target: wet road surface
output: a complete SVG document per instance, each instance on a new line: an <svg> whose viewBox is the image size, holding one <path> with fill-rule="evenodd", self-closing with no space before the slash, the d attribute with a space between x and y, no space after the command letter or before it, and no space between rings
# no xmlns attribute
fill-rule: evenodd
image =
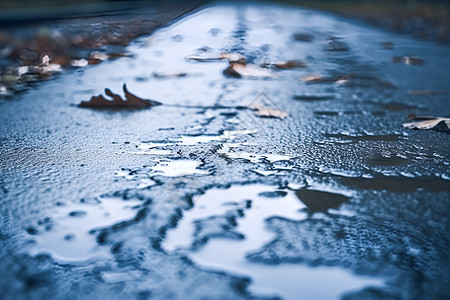
<svg viewBox="0 0 450 300"><path fill-rule="evenodd" d="M444 131L403 129L407 114L446 116L449 112L448 92L449 48L388 33L328 14L294 7L226 4L203 8L146 37L135 40L126 50L132 55L92 67L69 70L10 101L0 102L1 172L0 290L5 299L79 298L144 299L231 299L249 298L318 299L446 299L450 283L449 242L449 134ZM164 103L144 110L95 110L77 107L80 102L102 93L106 86L118 94L125 82L134 94ZM195 60L186 58L216 58L221 52L238 53L263 76L229 77L223 72L230 64L225 60ZM287 119L263 118L245 107L257 103L289 113ZM300 59L306 67L282 70L257 66ZM313 74L321 80L302 79ZM418 65L408 56L421 58Z"/></svg>

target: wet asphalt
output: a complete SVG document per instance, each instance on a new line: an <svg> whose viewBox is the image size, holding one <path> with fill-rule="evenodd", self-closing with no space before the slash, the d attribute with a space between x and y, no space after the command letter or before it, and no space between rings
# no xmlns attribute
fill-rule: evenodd
<svg viewBox="0 0 450 300"><path fill-rule="evenodd" d="M127 47L128 56L85 68L72 68L9 100L0 100L0 198L0 289L3 299L105 299L250 299L447 299L450 282L449 235L449 134L443 127L433 130L413 130L402 127L408 114L449 117L450 47L386 32L362 23L313 10L266 4L219 4L201 8L146 37L135 40ZM140 110L89 109L76 106L107 88L120 95L123 83L137 96L160 101L162 105ZM306 67L291 69L264 68L271 76L235 78L222 73L230 64L223 60L197 61L187 57L215 58L222 52L242 54L249 65L262 65L300 59ZM246 107L257 103L289 113L286 119L261 117ZM321 81L301 80L310 75L320 75ZM420 63L408 64L407 56L420 58Z"/></svg>

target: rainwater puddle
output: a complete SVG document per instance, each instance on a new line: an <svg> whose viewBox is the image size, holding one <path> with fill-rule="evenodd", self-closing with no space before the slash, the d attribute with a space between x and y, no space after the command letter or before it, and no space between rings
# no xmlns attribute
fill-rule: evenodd
<svg viewBox="0 0 450 300"><path fill-rule="evenodd" d="M169 155L173 154L171 150L159 149L155 149L157 148L167 146L171 144L167 143L138 143L137 145L136 143L136 148L141 151L138 151L130 152L131 154L142 155Z"/></svg>
<svg viewBox="0 0 450 300"><path fill-rule="evenodd" d="M156 166L152 168L150 175L159 175L167 177L177 177L191 175L209 175L211 171L198 169L198 167L202 165L202 162L190 160L177 159L177 160L162 159L157 162Z"/></svg>
<svg viewBox="0 0 450 300"><path fill-rule="evenodd" d="M127 170L123 169L124 170L116 171L113 176L120 177L121 177L127 180L136 184L136 188L138 189L142 189L150 186L155 185L155 181L154 181L149 178L148 179L148 174L143 174L140 172L135 171L131 170Z"/></svg>
<svg viewBox="0 0 450 300"><path fill-rule="evenodd" d="M308 217L306 202L310 203L316 200L318 194L328 192L320 191L310 191L309 195L300 195L305 198L299 201L298 194L302 189L296 191L290 190L279 190L272 186L258 184L234 186L227 189L211 189L197 199L194 208L185 212L177 227L169 231L163 244L163 248L170 252L175 251L187 252L196 263L203 267L251 277L252 283L249 288L254 294L275 295L281 296L286 299L336 299L341 294L350 290L359 289L369 285L382 286L382 280L354 275L346 270L333 267L311 267L300 264L284 264L272 265L249 262L246 258L247 254L256 250L272 240L276 236L271 232L265 229L265 220L270 217L276 216L294 220L302 220ZM223 229L223 234L209 230L209 234L203 235L202 222L214 220L220 220L219 216L237 216L234 222L230 222L234 232L241 234L242 238L231 238L226 234L230 232ZM329 198L326 202L318 204L323 212L327 205L335 213L345 196L334 194L338 199L334 199L332 193L328 193ZM198 241L206 238L206 244L198 246ZM214 227L214 223L210 223L210 227Z"/></svg>
<svg viewBox="0 0 450 300"><path fill-rule="evenodd" d="M63 206L58 206L52 214L52 219L48 218L37 227L34 237L35 241L35 245L31 251L32 256L41 253L48 253L57 261L62 263L81 262L101 257L105 257L109 255L109 248L98 246L95 236L97 235L91 233L93 230L108 227L120 222L133 219L136 215L142 206L142 201L138 200L123 200L122 197L101 197L91 201L93 203L73 203Z"/></svg>
<svg viewBox="0 0 450 300"><path fill-rule="evenodd" d="M233 151L232 148L239 147L245 144L239 143L224 143L221 149L216 152L222 154L231 159L244 159L254 163L262 162L266 160L272 163L279 161L283 161L295 158L295 156L282 155L272 154L258 154L241 151Z"/></svg>
<svg viewBox="0 0 450 300"><path fill-rule="evenodd" d="M189 136L185 135L178 137L180 138L170 139L178 145L195 145L201 143L207 143L211 141L220 141L233 140L239 136L244 135L253 134L257 132L256 130L238 130L234 131L224 131L222 135L207 135Z"/></svg>

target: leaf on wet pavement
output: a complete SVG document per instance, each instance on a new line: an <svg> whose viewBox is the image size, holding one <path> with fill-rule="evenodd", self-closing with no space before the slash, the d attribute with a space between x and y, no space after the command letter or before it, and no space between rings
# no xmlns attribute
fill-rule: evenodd
<svg viewBox="0 0 450 300"><path fill-rule="evenodd" d="M93 95L89 101L83 101L78 105L81 107L104 108L144 108L153 106L157 105L161 105L161 103L153 100L143 99L129 92L125 83L123 89L125 96L126 101L119 95L112 92L109 88L105 88L105 94L112 99L107 99L102 95L94 96Z"/></svg>
<svg viewBox="0 0 450 300"><path fill-rule="evenodd" d="M240 61L236 61L234 62L230 62L229 66L223 71L224 74L228 76L240 78L241 77L247 77L264 78L273 77L273 75L268 69L262 68L256 65L250 64Z"/></svg>
<svg viewBox="0 0 450 300"><path fill-rule="evenodd" d="M272 108L265 106L262 104L255 103L250 105L249 104L249 108L256 110L256 114L261 117L268 117L275 118L284 119L290 115L288 113L281 110Z"/></svg>
<svg viewBox="0 0 450 300"><path fill-rule="evenodd" d="M450 118L439 117L423 116L417 116L413 114L411 114L407 117L414 120L414 122L404 123L403 126L404 127L412 129L431 129L442 123L444 123L445 124L447 129L450 130Z"/></svg>

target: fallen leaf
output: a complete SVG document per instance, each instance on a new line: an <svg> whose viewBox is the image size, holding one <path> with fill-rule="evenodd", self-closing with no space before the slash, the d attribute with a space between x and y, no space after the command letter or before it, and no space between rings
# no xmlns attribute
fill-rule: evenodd
<svg viewBox="0 0 450 300"><path fill-rule="evenodd" d="M263 105L261 104L255 103L250 105L249 104L249 108L256 110L256 114L259 116L264 117L270 117L275 118L284 119L290 115L288 113L278 109L274 109Z"/></svg>
<svg viewBox="0 0 450 300"><path fill-rule="evenodd" d="M304 82L320 82L324 81L324 78L320 75L307 75L309 76L305 76L300 79Z"/></svg>
<svg viewBox="0 0 450 300"><path fill-rule="evenodd" d="M418 57L410 56L395 56L392 58L392 62L397 63L403 63L409 65L416 65L418 66L426 64L424 63L426 62L422 59Z"/></svg>
<svg viewBox="0 0 450 300"><path fill-rule="evenodd" d="M237 78L244 77L256 77L263 78L272 77L273 75L270 71L264 68L259 67L259 66L239 61L234 61L236 62L230 62L229 66L225 69L223 73L228 76L237 77Z"/></svg>
<svg viewBox="0 0 450 300"><path fill-rule="evenodd" d="M71 61L70 65L74 67L85 67L89 64L88 60L84 59L75 59Z"/></svg>
<svg viewBox="0 0 450 300"><path fill-rule="evenodd" d="M42 74L46 74L55 72L59 72L63 69L61 69L61 65L53 63L51 63L51 60L49 56L48 55L44 55L42 59L42 61L38 70L40 70L38 72Z"/></svg>
<svg viewBox="0 0 450 300"><path fill-rule="evenodd" d="M336 81L335 80L335 85L339 85L338 86L347 84L349 81L348 79L340 79Z"/></svg>
<svg viewBox="0 0 450 300"><path fill-rule="evenodd" d="M437 117L423 116L417 116L413 114L411 114L407 117L416 121L408 123L401 124L405 127L412 129L431 129L435 127L442 122L446 125L447 129L449 129L450 131L450 118Z"/></svg>
<svg viewBox="0 0 450 300"><path fill-rule="evenodd" d="M157 101L147 99L143 99L139 97L136 96L128 91L128 90L125 83L123 86L123 90L126 98L126 102L129 106L138 107L148 107L157 105L161 105L161 103Z"/></svg>
<svg viewBox="0 0 450 300"><path fill-rule="evenodd" d="M111 98L111 100L107 99L102 95L94 96L93 95L89 101L83 101L78 105L81 107L107 108L142 108L149 107L157 105L161 105L161 103L153 100L143 99L129 92L125 83L123 89L125 96L126 101L119 95L114 93L109 89L105 87L105 94Z"/></svg>
<svg viewBox="0 0 450 300"><path fill-rule="evenodd" d="M89 64L93 65L98 64L103 61L107 60L109 57L107 54L99 52L92 52L90 55L90 57L88 59Z"/></svg>

